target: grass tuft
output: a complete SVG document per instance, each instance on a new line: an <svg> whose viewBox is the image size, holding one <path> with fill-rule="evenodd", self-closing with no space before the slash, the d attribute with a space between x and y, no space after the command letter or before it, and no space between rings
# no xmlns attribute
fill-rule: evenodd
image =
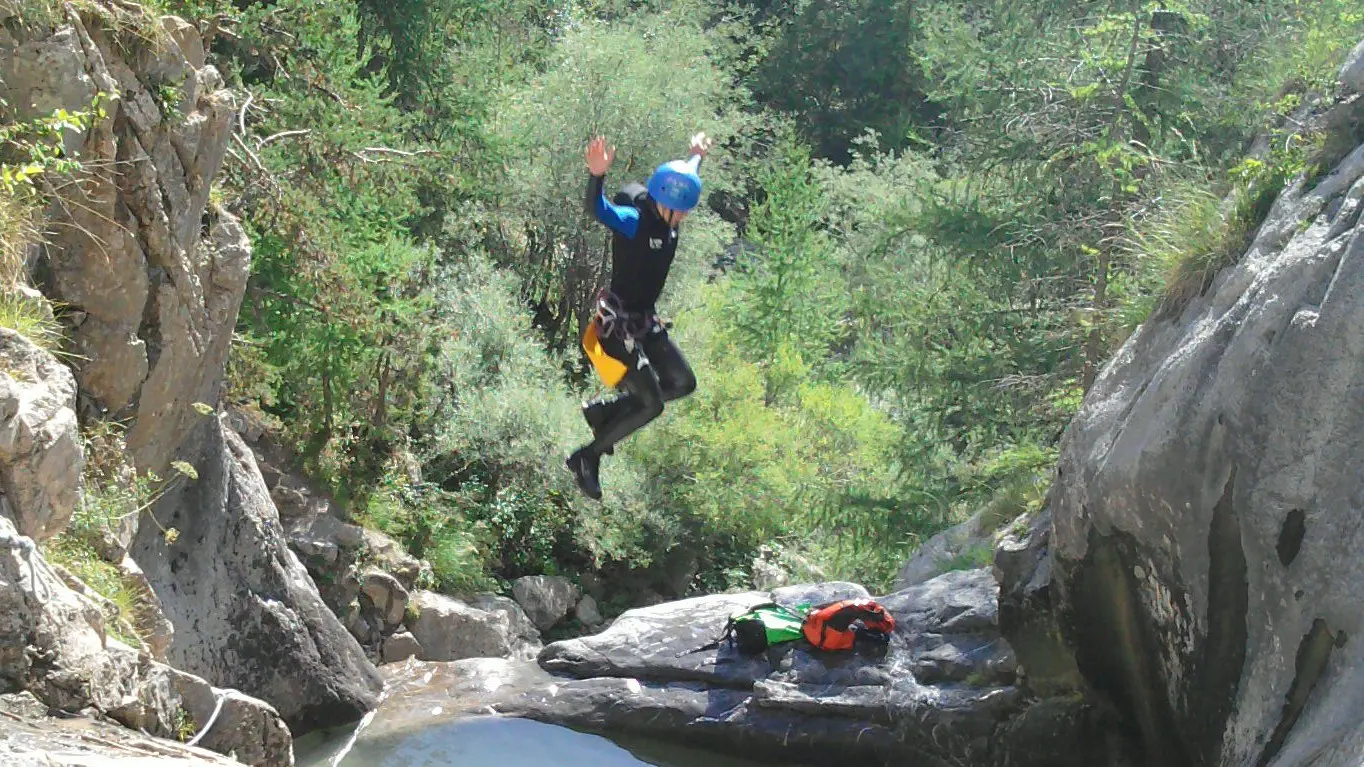
<svg viewBox="0 0 1364 767"><path fill-rule="evenodd" d="M1231 252L1227 238L1228 224L1221 199L1206 188L1193 184L1184 184L1173 189L1160 199L1154 212L1132 230L1127 247L1140 274L1159 287L1153 309L1168 311L1182 307L1204 291L1217 271L1234 261L1240 254Z"/></svg>

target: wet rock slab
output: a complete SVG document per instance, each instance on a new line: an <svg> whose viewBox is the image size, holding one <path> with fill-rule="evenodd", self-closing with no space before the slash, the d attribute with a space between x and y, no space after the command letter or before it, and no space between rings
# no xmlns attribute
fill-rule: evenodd
<svg viewBox="0 0 1364 767"><path fill-rule="evenodd" d="M819 652L802 643L790 643L753 658L740 656L729 646L700 651L719 634L730 615L774 598L774 593L752 592L687 599L626 612L601 634L550 644L535 663L478 658L442 664L413 661L385 667L390 694L361 737L386 738L452 717L492 713L526 717L583 729L670 739L757 758L856 759L883 762L914 758L923 764L1074 765L1104 763L1090 734L1090 712L1079 699L1033 700L1010 683L1016 671L1009 646L997 633L996 584L987 570L953 573L879 599L898 619L891 645L880 655ZM824 596L855 596L844 583L801 587L801 602Z"/></svg>

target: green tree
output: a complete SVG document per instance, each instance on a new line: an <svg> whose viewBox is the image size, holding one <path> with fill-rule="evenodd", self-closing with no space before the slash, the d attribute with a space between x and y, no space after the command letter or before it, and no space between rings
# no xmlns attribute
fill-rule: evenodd
<svg viewBox="0 0 1364 767"><path fill-rule="evenodd" d="M755 52L758 58L752 75L755 98L760 104L795 117L820 156L846 162L853 142L870 129L881 135L888 148L899 149L908 145L918 126L931 119L936 109L925 99L925 86L909 52L918 35L919 13L917 4L904 0L802 0L795 2L748 1L741 3L754 11L753 20L761 39Z"/></svg>
<svg viewBox="0 0 1364 767"><path fill-rule="evenodd" d="M709 58L710 41L692 19L665 13L607 25L584 18L569 26L545 73L505 93L496 123L514 158L509 164L504 190L496 203L493 250L501 262L521 274L526 300L537 312L537 321L551 343L560 347L578 332L597 290L604 284L609 266L607 232L585 218L582 199L587 177L581 153L592 136L604 135L619 149L608 185L643 179L660 163L686 154L689 136L702 129L722 143L732 134L729 106L736 97ZM688 220L682 258L715 241L716 223L703 207ZM704 168L708 189L725 189L725 157L719 152Z"/></svg>
<svg viewBox="0 0 1364 767"><path fill-rule="evenodd" d="M754 207L745 234L752 247L733 282L736 292L734 330L754 359L772 360L783 347L815 363L825 360L843 322L848 302L840 274L835 241L823 230L828 204L812 171L809 150L790 136L783 137L758 179L763 197Z"/></svg>

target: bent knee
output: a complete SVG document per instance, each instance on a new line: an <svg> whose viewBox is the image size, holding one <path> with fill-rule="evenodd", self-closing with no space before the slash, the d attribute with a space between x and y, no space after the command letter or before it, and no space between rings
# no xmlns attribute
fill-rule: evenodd
<svg viewBox="0 0 1364 767"><path fill-rule="evenodd" d="M654 398L642 403L641 409L647 419L652 420L660 416L664 410L664 403L662 398Z"/></svg>
<svg viewBox="0 0 1364 767"><path fill-rule="evenodd" d="M671 400L683 398L689 396L696 390L697 384L696 378L688 372L687 374L677 377L670 381L665 394L665 399Z"/></svg>

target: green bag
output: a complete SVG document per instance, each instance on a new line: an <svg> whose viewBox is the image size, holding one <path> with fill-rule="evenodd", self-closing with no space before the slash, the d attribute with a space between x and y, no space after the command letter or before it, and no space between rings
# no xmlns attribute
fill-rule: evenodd
<svg viewBox="0 0 1364 767"><path fill-rule="evenodd" d="M722 639L731 639L742 654L755 654L776 645L803 638L802 627L808 606L802 605L796 608L786 607L773 602L757 605L745 612L731 617L728 622Z"/></svg>

